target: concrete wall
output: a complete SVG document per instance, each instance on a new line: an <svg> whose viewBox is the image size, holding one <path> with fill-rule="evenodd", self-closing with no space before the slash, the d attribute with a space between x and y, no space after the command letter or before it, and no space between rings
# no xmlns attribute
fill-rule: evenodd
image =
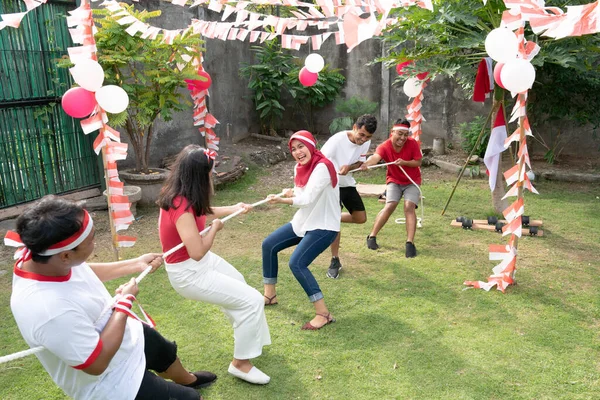
<svg viewBox="0 0 600 400"><path fill-rule="evenodd" d="M223 142L239 141L250 133L259 131L259 120L251 99L247 81L239 77L240 62L252 62L253 55L250 49L255 43L207 39L204 66L211 75L213 81L208 102L209 111L220 121L215 130ZM408 99L402 90L402 81L395 82L397 75L394 69L385 69L381 64L365 65L382 54L382 41L375 39L363 42L349 54L345 46L336 45L332 35L318 51L332 67L339 68L347 80L342 95L345 99L356 96L380 103L378 137L385 137L394 120L405 116ZM486 116L491 105L489 101L484 104L471 102L470 94L465 94L452 79L437 77L426 89L422 112L426 121L423 125L423 140L426 145L431 145L434 137L443 137L448 142L460 143L457 133L458 124L472 120L476 115ZM163 158L176 153L187 144L204 142L193 124L191 111L176 114L173 121L166 123L160 120L156 126L157 135L151 153L151 165L158 165ZM152 10L161 8L163 15L152 24L168 29L186 28L193 18L208 20L219 20L221 15L201 8L178 7L160 0L146 0L142 6ZM582 128L565 125L562 130L566 146L563 154L574 154L588 156L599 155L599 143L590 138L590 127ZM290 100L281 125L282 129L296 130L307 128L302 116ZM321 110L315 110L313 116L317 132L328 132L328 125L335 116L334 106L330 105ZM535 135L547 135L551 128L532 126ZM308 44L295 54L302 58L306 57L311 51ZM544 153L543 146L533 144L532 150ZM121 164L125 167L134 164L131 158Z"/></svg>

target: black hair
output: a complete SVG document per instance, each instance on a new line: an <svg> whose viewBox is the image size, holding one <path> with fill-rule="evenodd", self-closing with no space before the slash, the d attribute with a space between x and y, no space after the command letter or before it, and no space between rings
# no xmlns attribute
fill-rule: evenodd
<svg viewBox="0 0 600 400"><path fill-rule="evenodd" d="M212 213L210 202L210 198L212 187L210 173L213 167L214 163L205 153L205 149L197 145L188 145L179 153L172 167L171 173L162 188L156 203L163 209L167 211L172 208L176 209L180 204L174 204L174 200L178 195L184 198L188 201L196 216L204 215Z"/></svg>
<svg viewBox="0 0 600 400"><path fill-rule="evenodd" d="M34 262L46 264L51 256L42 256L38 253L43 252L53 245L68 238L80 230L83 223L83 208L76 203L57 196L50 195L44 197L40 200L25 210L18 218L16 222L16 230L25 246L32 252L32 258Z"/></svg>
<svg viewBox="0 0 600 400"><path fill-rule="evenodd" d="M398 118L394 123L394 125L406 125L410 127L410 125L409 121L401 118Z"/></svg>
<svg viewBox="0 0 600 400"><path fill-rule="evenodd" d="M355 123L356 127L359 129L364 126L367 132L371 133L369 134L374 134L377 128L377 119L372 115L368 114L364 114L357 119Z"/></svg>

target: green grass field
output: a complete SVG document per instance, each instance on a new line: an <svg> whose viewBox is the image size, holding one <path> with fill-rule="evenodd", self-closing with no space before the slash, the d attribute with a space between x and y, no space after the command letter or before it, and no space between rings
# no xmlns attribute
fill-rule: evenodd
<svg viewBox="0 0 600 400"><path fill-rule="evenodd" d="M208 369L220 375L216 384L201 392L206 399L583 399L600 398L599 286L600 282L600 187L534 181L540 195L525 194L525 214L544 221L544 237L525 237L520 240L516 276L518 285L509 287L505 295L498 291L464 290L464 280L486 280L496 262L488 260L488 244L508 243L499 234L483 231L467 231L449 226L452 219L461 214L476 219L485 218L492 208L487 181L463 179L444 217L439 214L454 184L454 177L424 168L425 220L415 239L419 254L415 259L404 258L405 227L390 221L377 237L381 250L368 251L364 241L381 206L374 198L365 199L369 220L365 225L344 225L341 252L342 270L340 280L325 278L330 254L324 254L311 266L337 322L317 332L300 331L300 326L314 316L312 306L286 266L291 251L284 252L280 258L279 305L266 309L273 342L254 363L273 378L267 387L253 386L229 376L226 371L232 355L232 331L223 314L214 306L182 299L170 286L164 268L142 281L139 298L158 324L160 332L178 343L180 357L190 369ZM218 236L213 250L239 269L252 287L262 288L261 242L271 231L291 219L294 210L287 206L267 205L227 223ZM64 399L62 391L55 386L34 356L0 365L0 399ZM244 179L217 192L215 205L258 201L270 193L278 193L281 187L268 187L259 171L251 171ZM0 275L0 356L27 349L12 318L9 305L11 273ZM157 209L139 209L139 220L128 231L138 236L138 245L121 253L125 258L160 249L157 231ZM92 261L111 261L107 216L96 212L97 248ZM360 182L383 183L384 171L380 170L359 176ZM12 251L1 251L0 270L11 270ZM124 280L109 283L110 292Z"/></svg>

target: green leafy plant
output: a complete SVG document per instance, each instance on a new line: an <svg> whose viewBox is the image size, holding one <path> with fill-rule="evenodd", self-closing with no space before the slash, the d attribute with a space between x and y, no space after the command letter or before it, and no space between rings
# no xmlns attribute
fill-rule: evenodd
<svg viewBox="0 0 600 400"><path fill-rule="evenodd" d="M116 21L122 17L114 17L106 10L94 10L94 14L102 18L95 18L98 30L95 36L99 62L104 69L105 77L104 85L114 84L123 88L129 96L129 106L123 113L110 115L109 123L114 126L123 126L129 138L134 152L137 172L149 173L148 162L154 132L154 123L159 117L166 121L171 120L173 113L184 110L190 103L185 96L187 92L180 90L186 87L185 79L198 79L195 67L190 63L186 62L184 58L197 56L203 42L197 34L189 33L177 37L172 44L165 43L159 38L155 40L141 39L139 35L131 36L124 30L128 27L121 25ZM131 15L143 22L160 15L160 11L137 11L131 6L123 5ZM178 65L186 65L181 71Z"/></svg>
<svg viewBox="0 0 600 400"><path fill-rule="evenodd" d="M459 124L458 131L462 138L462 146L465 151L469 153L472 151L477 142L477 140L486 122L484 118L480 116L476 116L472 121ZM483 157L485 154L490 134L490 128L486 124L482 137L473 154Z"/></svg>
<svg viewBox="0 0 600 400"><path fill-rule="evenodd" d="M334 134L340 131L352 129L353 125L360 116L364 114L374 114L380 104L358 97L352 97L346 100L338 100L335 109L337 113L343 114L343 116L335 118L331 123L329 127L330 134Z"/></svg>
<svg viewBox="0 0 600 400"><path fill-rule="evenodd" d="M276 135L277 123L281 118L285 109L281 103L282 92L285 87L289 72L293 67L293 63L294 57L287 51L282 50L277 39L266 42L261 46L253 46L252 50L255 54L255 60L253 64L244 63L240 71L240 76L249 79L248 87L253 90L253 101L261 122L261 129L264 134Z"/></svg>
<svg viewBox="0 0 600 400"><path fill-rule="evenodd" d="M339 69L332 69L326 66L319 73L319 77L316 83L312 86L306 87L301 84L298 77L301 67L296 66L288 73L288 91L295 100L295 108L301 112L307 125L312 132L315 132L313 113L313 108L321 108L333 102L340 92L345 82L345 77L339 73Z"/></svg>
<svg viewBox="0 0 600 400"><path fill-rule="evenodd" d="M552 165L558 161L563 150L565 146L562 139L560 130L559 129L555 135L553 131L550 131L549 141L544 140L541 135L535 135L534 138L539 144L543 146L546 151L544 155L544 159L547 163Z"/></svg>

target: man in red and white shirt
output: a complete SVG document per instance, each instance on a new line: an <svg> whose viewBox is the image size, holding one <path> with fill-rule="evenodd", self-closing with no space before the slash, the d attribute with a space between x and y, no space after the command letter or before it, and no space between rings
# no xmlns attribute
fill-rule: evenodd
<svg viewBox="0 0 600 400"><path fill-rule="evenodd" d="M387 163L395 163L387 166L386 181L386 205L378 214L371 232L367 239L367 245L369 249L375 250L379 248L376 240L376 236L386 223L396 208L401 198L404 197L404 209L406 224L407 237L405 254L407 258L415 257L417 252L414 243L417 219L415 211L420 197L420 191L417 185L421 185L421 176L420 167L422 159L422 155L419 144L413 139L409 137L410 126L408 121L398 119L394 124L390 132L390 138L378 146L375 153L366 162L361 165L361 169L365 170L370 166L376 165L382 160Z"/></svg>
<svg viewBox="0 0 600 400"><path fill-rule="evenodd" d="M86 263L94 248L94 231L92 217L75 203L53 196L46 196L23 213L17 220L17 232L8 232L5 244L21 247L14 269L11 308L21 334L29 346L46 348L36 355L55 383L74 399L202 399L195 388L212 383L216 378L214 374L204 371L191 373L184 369L177 355L176 345L162 337L156 330L134 318L135 314L130 309L139 289L134 278L116 290L121 297L116 306L102 282L141 272L149 266L155 271L163 262L161 254L147 254L135 259L110 263ZM169 382L149 371L150 368L173 382Z"/></svg>

